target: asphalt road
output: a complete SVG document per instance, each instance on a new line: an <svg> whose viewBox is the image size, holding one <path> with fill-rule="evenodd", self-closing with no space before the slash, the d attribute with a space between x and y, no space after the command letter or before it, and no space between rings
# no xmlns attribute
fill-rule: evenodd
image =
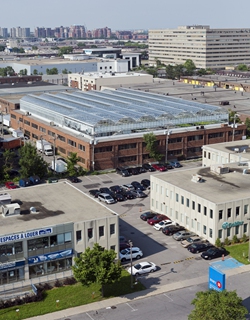
<svg viewBox="0 0 250 320"><path fill-rule="evenodd" d="M61 318L61 320L115 320L119 319L126 320L160 320L164 319L173 320L187 320L188 316L194 307L190 304L195 297L196 292L201 291L206 291L208 287L207 283L201 284L186 288L169 292L154 296L133 301L133 300L129 303L120 304L116 306L111 306L105 309L96 310L86 313L76 315L65 318ZM227 290L237 290L237 294L243 299L243 303L248 310L249 313L246 319L250 319L250 307L249 284L249 273L244 273L238 275L229 277L226 284Z"/></svg>

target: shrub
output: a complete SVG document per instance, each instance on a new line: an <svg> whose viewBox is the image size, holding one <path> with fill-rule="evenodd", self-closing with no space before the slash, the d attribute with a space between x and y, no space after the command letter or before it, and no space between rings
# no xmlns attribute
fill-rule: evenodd
<svg viewBox="0 0 250 320"><path fill-rule="evenodd" d="M242 240L245 244L247 242L248 238L246 234L243 234Z"/></svg>
<svg viewBox="0 0 250 320"><path fill-rule="evenodd" d="M57 279L54 284L55 287L59 287L63 286L63 284L60 280L59 282L59 279Z"/></svg>
<svg viewBox="0 0 250 320"><path fill-rule="evenodd" d="M51 290L52 288L51 284L47 283L46 284L45 282L43 286L44 290Z"/></svg>
<svg viewBox="0 0 250 320"><path fill-rule="evenodd" d="M76 283L77 282L74 277L68 277L64 279L64 285L72 285Z"/></svg>
<svg viewBox="0 0 250 320"><path fill-rule="evenodd" d="M237 235L234 235L232 241L233 244L235 244L239 242L239 238L238 240Z"/></svg>
<svg viewBox="0 0 250 320"><path fill-rule="evenodd" d="M222 244L220 239L218 238L217 237L215 244L216 247L222 247Z"/></svg>
<svg viewBox="0 0 250 320"><path fill-rule="evenodd" d="M224 243L226 245L230 245L231 243L229 239L227 238L229 237L226 237Z"/></svg>

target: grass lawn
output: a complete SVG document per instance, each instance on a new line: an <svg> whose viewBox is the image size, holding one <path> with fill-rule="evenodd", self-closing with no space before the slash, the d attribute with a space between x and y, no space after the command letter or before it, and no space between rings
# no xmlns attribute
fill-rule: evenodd
<svg viewBox="0 0 250 320"><path fill-rule="evenodd" d="M123 270L122 277L119 282L108 286L104 289L105 296L106 297L102 298L101 293L101 288L98 284L94 284L89 287L85 287L78 283L74 285L70 286L61 287L46 291L44 300L43 301L22 305L0 310L0 319L7 320L19 319L23 319L27 318L57 311L102 300L105 299L130 293L143 290L146 288L140 283L136 284L133 290L130 286L130 275L127 271ZM18 315L16 310L19 309ZM55 301L59 300L58 303Z"/></svg>
<svg viewBox="0 0 250 320"><path fill-rule="evenodd" d="M244 264L250 264L250 263L248 260L249 246L249 242L246 243L238 244L227 246L225 246L225 248L230 254L230 255L238 261Z"/></svg>

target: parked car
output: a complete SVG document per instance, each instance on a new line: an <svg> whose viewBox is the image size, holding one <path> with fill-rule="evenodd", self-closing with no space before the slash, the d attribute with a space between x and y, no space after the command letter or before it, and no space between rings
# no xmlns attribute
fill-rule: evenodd
<svg viewBox="0 0 250 320"><path fill-rule="evenodd" d="M59 157L55 160L59 160L64 162L67 163L66 159L62 158L63 157Z"/></svg>
<svg viewBox="0 0 250 320"><path fill-rule="evenodd" d="M167 219L167 220L160 221L160 222L155 224L154 226L154 230L155 229L158 231L162 230L162 229L168 225L174 225L177 223L171 220Z"/></svg>
<svg viewBox="0 0 250 320"><path fill-rule="evenodd" d="M81 179L77 178L79 177L74 176L71 176L67 177L68 180L73 183L77 183L81 182Z"/></svg>
<svg viewBox="0 0 250 320"><path fill-rule="evenodd" d="M130 183L132 184L131 185L135 188L133 189L137 190L140 189L138 190L144 191L145 190L144 186L139 183L140 182L134 181Z"/></svg>
<svg viewBox="0 0 250 320"><path fill-rule="evenodd" d="M152 262L141 262L133 266L127 269L129 270L127 270L131 275L131 273L136 276L141 275L139 274L151 273L157 270L157 269L156 265Z"/></svg>
<svg viewBox="0 0 250 320"><path fill-rule="evenodd" d="M136 247L131 247L133 248L122 249L124 250L120 251L119 257L122 262L128 260L130 260L131 258L131 250L132 252L132 259L139 259L143 256L143 253L140 248Z"/></svg>
<svg viewBox="0 0 250 320"><path fill-rule="evenodd" d="M131 190L131 193L134 194L136 198L143 198L147 197L147 194L146 194L142 191L138 189L136 190Z"/></svg>
<svg viewBox="0 0 250 320"><path fill-rule="evenodd" d="M89 190L89 193L96 198L98 198L98 196L100 193L101 192L97 189L91 189L93 190Z"/></svg>
<svg viewBox="0 0 250 320"><path fill-rule="evenodd" d="M226 249L224 248L219 248L213 247L215 248L209 248L207 251L203 252L202 252L201 256L203 259L210 260L215 258L222 257L222 255L226 255L227 253Z"/></svg>
<svg viewBox="0 0 250 320"><path fill-rule="evenodd" d="M48 183L57 183L58 182L58 178L56 177L51 177L49 178L48 179Z"/></svg>
<svg viewBox="0 0 250 320"><path fill-rule="evenodd" d="M113 193L121 193L122 192L122 188L120 186L116 185L112 186L109 188Z"/></svg>
<svg viewBox="0 0 250 320"><path fill-rule="evenodd" d="M100 193L98 196L99 201L100 201L104 202L108 204L112 204L116 202L115 201L111 196L110 194L106 193Z"/></svg>
<svg viewBox="0 0 250 320"><path fill-rule="evenodd" d="M126 242L121 242L120 241L119 246L120 251L122 251L122 250L130 247L130 245Z"/></svg>
<svg viewBox="0 0 250 320"><path fill-rule="evenodd" d="M131 193L133 192L130 191L122 190L121 195L123 195L125 199L127 199L131 200L135 199L135 195Z"/></svg>
<svg viewBox="0 0 250 320"><path fill-rule="evenodd" d="M175 168L179 168L183 166L177 161L169 161L169 165L170 164Z"/></svg>
<svg viewBox="0 0 250 320"><path fill-rule="evenodd" d="M131 184L125 184L121 186L122 189L126 191L130 191L135 189L134 188Z"/></svg>
<svg viewBox="0 0 250 320"><path fill-rule="evenodd" d="M137 168L136 166L137 171L140 173L145 173L146 171L142 166L138 166Z"/></svg>
<svg viewBox="0 0 250 320"><path fill-rule="evenodd" d="M185 240L181 241L181 244L184 248L188 248L191 244L198 242L203 242L207 241L203 238L198 236L192 236L194 237L190 237Z"/></svg>
<svg viewBox="0 0 250 320"><path fill-rule="evenodd" d="M141 180L141 185L146 189L150 189L150 180L146 179L142 179L144 180Z"/></svg>
<svg viewBox="0 0 250 320"><path fill-rule="evenodd" d="M141 166L147 171L151 172L155 172L157 170L149 164L147 163L146 163Z"/></svg>
<svg viewBox="0 0 250 320"><path fill-rule="evenodd" d="M30 176L29 178L30 182L32 185L36 185L40 183L41 181L39 176Z"/></svg>
<svg viewBox="0 0 250 320"><path fill-rule="evenodd" d="M157 215L158 214L150 211L149 211L142 213L140 216L140 218L144 221L148 221L146 220L151 219Z"/></svg>
<svg viewBox="0 0 250 320"><path fill-rule="evenodd" d="M166 235L170 236L180 231L184 230L186 229L182 226L178 226L170 225L172 226L167 226L162 229L162 233Z"/></svg>
<svg viewBox="0 0 250 320"><path fill-rule="evenodd" d="M117 201L119 202L127 200L126 199L122 194L118 193L113 193L109 195L111 195L111 197L112 197Z"/></svg>
<svg viewBox="0 0 250 320"><path fill-rule="evenodd" d="M12 169L8 172L10 178L12 179L20 176L20 172L18 170Z"/></svg>
<svg viewBox="0 0 250 320"><path fill-rule="evenodd" d="M100 193L102 193L111 194L112 192L109 188L105 187L103 187L99 189Z"/></svg>
<svg viewBox="0 0 250 320"><path fill-rule="evenodd" d="M5 187L9 189L15 189L19 187L14 183L15 182L10 181L6 182L5 183Z"/></svg>
<svg viewBox="0 0 250 320"><path fill-rule="evenodd" d="M158 164L153 164L152 166L158 171L165 172L163 171L167 171L167 168L165 166Z"/></svg>
<svg viewBox="0 0 250 320"><path fill-rule="evenodd" d="M160 215L155 216L152 218L147 220L147 223L151 225L153 225L160 222L160 221L169 219L167 216L159 214Z"/></svg>
<svg viewBox="0 0 250 320"><path fill-rule="evenodd" d="M180 231L176 233L173 235L173 239L175 239L177 241L181 241L188 238L196 235L195 233L185 230L181 231Z"/></svg>
<svg viewBox="0 0 250 320"><path fill-rule="evenodd" d="M124 177L130 176L129 172L125 169L123 168L118 168L120 167L116 168L116 173L119 174Z"/></svg>
<svg viewBox="0 0 250 320"><path fill-rule="evenodd" d="M160 165L162 165L168 170L174 169L174 166L172 164L168 163L163 163Z"/></svg>
<svg viewBox="0 0 250 320"><path fill-rule="evenodd" d="M132 167L134 168L126 168L130 175L138 175L140 172L136 169L138 168Z"/></svg>
<svg viewBox="0 0 250 320"><path fill-rule="evenodd" d="M189 252L194 253L198 253L206 251L210 248L213 248L214 247L211 243L207 242L197 242L199 243L194 243L190 245L187 249Z"/></svg>

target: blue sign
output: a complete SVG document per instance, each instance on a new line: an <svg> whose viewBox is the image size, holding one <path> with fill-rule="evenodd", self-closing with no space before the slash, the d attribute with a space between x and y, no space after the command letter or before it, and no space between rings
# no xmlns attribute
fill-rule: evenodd
<svg viewBox="0 0 250 320"><path fill-rule="evenodd" d="M222 228L225 229L237 226L243 225L244 223L244 221L238 221L231 223L225 222L222 224Z"/></svg>
<svg viewBox="0 0 250 320"><path fill-rule="evenodd" d="M220 292L221 291L225 290L226 281L225 274L215 269L211 266L209 268L209 286L208 286L210 290L215 290Z"/></svg>
<svg viewBox="0 0 250 320"><path fill-rule="evenodd" d="M25 265L25 261L24 260L20 261L12 262L0 263L0 270L2 270L14 268L18 267L23 266Z"/></svg>
<svg viewBox="0 0 250 320"><path fill-rule="evenodd" d="M29 239L31 238L40 236L53 233L53 229L51 228L47 228L43 229L40 229L32 231L30 231L23 233L8 235L1 237L0 238L0 243L4 243L16 241L25 239Z"/></svg>
<svg viewBox="0 0 250 320"><path fill-rule="evenodd" d="M68 249L70 250L63 250L51 253L35 256L28 258L28 264L33 264L40 263L44 262L58 259L71 256L73 255L73 249Z"/></svg>

